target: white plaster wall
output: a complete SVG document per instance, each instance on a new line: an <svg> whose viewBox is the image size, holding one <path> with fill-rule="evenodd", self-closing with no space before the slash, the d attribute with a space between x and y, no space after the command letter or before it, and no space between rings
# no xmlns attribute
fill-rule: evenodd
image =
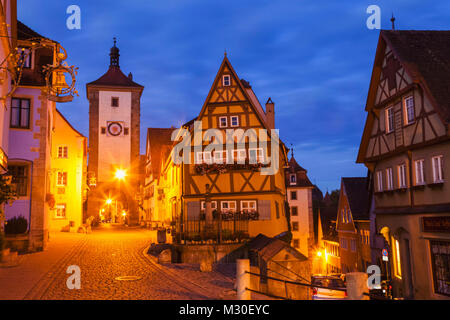
<svg viewBox="0 0 450 320"><path fill-rule="evenodd" d="M109 91L99 91L99 146L98 181L106 181L112 178L111 167L121 167L127 170L130 166L131 138L131 92ZM107 127L107 121L123 121L122 125L129 128L129 134L124 137L123 133L119 136L110 136L107 134L101 134L101 127ZM119 107L111 107L111 97L119 97Z"/></svg>
<svg viewBox="0 0 450 320"><path fill-rule="evenodd" d="M311 189L301 188L288 188L288 201L290 207L296 206L298 209L298 216L291 216L291 227L293 222L297 221L299 223L299 227L298 231L292 231L293 239L300 239L300 246L298 249L303 255L308 256L308 248L309 228L310 221L309 210L310 212L308 195L311 191ZM291 200L291 191L297 191L297 200Z"/></svg>

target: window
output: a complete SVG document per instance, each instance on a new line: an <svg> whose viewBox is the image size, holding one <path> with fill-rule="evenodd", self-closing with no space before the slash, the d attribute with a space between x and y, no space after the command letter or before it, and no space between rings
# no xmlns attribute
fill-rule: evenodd
<svg viewBox="0 0 450 320"><path fill-rule="evenodd" d="M377 171L377 188L378 192L382 192L383 190L383 175L382 171Z"/></svg>
<svg viewBox="0 0 450 320"><path fill-rule="evenodd" d="M111 106L114 107L118 107L119 105L119 97L111 97Z"/></svg>
<svg viewBox="0 0 450 320"><path fill-rule="evenodd" d="M280 218L279 205L279 204L276 200L275 204L276 214L276 218L278 219Z"/></svg>
<svg viewBox="0 0 450 320"><path fill-rule="evenodd" d="M227 151L225 150L221 151L214 151L214 163L218 163L220 164L227 163L228 159L227 155L228 155Z"/></svg>
<svg viewBox="0 0 450 320"><path fill-rule="evenodd" d="M298 222L293 222L292 225L292 231L297 231L299 230L299 226Z"/></svg>
<svg viewBox="0 0 450 320"><path fill-rule="evenodd" d="M244 149L238 149L233 151L233 157L234 161L242 162L246 160L246 150Z"/></svg>
<svg viewBox="0 0 450 320"><path fill-rule="evenodd" d="M432 265L432 269L434 284L434 291L439 294L450 296L450 285L449 287L450 279L450 241L437 241L431 240L430 245Z"/></svg>
<svg viewBox="0 0 450 320"><path fill-rule="evenodd" d="M249 161L251 164L260 163L264 162L264 156L263 149L261 148L256 148L254 149L249 149Z"/></svg>
<svg viewBox="0 0 450 320"><path fill-rule="evenodd" d="M416 176L415 177L416 185L422 185L425 183L424 174L424 160L422 159L415 161L415 172Z"/></svg>
<svg viewBox="0 0 450 320"><path fill-rule="evenodd" d="M396 277L402 279L401 266L400 251L399 242L398 240L392 237L391 237L393 261L394 267L394 274Z"/></svg>
<svg viewBox="0 0 450 320"><path fill-rule="evenodd" d="M200 164L205 163L210 164L212 163L211 152L198 152L197 155L197 164Z"/></svg>
<svg viewBox="0 0 450 320"><path fill-rule="evenodd" d="M342 223L346 223L346 218L345 209L344 207L341 211L341 219Z"/></svg>
<svg viewBox="0 0 450 320"><path fill-rule="evenodd" d="M124 128L124 135L129 135L129 128Z"/></svg>
<svg viewBox="0 0 450 320"><path fill-rule="evenodd" d="M58 219L65 219L66 217L66 204L60 203L55 205L55 218Z"/></svg>
<svg viewBox="0 0 450 320"><path fill-rule="evenodd" d="M106 127L101 127L101 134L106 134Z"/></svg>
<svg viewBox="0 0 450 320"><path fill-rule="evenodd" d="M351 251L356 252L356 241L353 239L350 240Z"/></svg>
<svg viewBox="0 0 450 320"><path fill-rule="evenodd" d="M236 201L222 201L221 204L221 210L223 213L236 212Z"/></svg>
<svg viewBox="0 0 450 320"><path fill-rule="evenodd" d="M67 184L67 172L58 172L57 175L57 186L66 186Z"/></svg>
<svg viewBox="0 0 450 320"><path fill-rule="evenodd" d="M340 244L342 249L347 249L348 247L348 242L346 238L341 238L340 240Z"/></svg>
<svg viewBox="0 0 450 320"><path fill-rule="evenodd" d="M299 248L300 247L299 244L299 239L293 239L293 247L295 248Z"/></svg>
<svg viewBox="0 0 450 320"><path fill-rule="evenodd" d="M290 183L291 185L295 185L296 183L296 174L291 174L290 177Z"/></svg>
<svg viewBox="0 0 450 320"><path fill-rule="evenodd" d="M239 126L239 117L237 116L232 116L230 117L231 121L230 120L231 124L231 127L235 127Z"/></svg>
<svg viewBox="0 0 450 320"><path fill-rule="evenodd" d="M398 187L401 188L406 188L406 168L405 164L402 164L397 167L398 171Z"/></svg>
<svg viewBox="0 0 450 320"><path fill-rule="evenodd" d="M392 168L387 168L386 171L387 188L388 190L392 190L393 188L393 179Z"/></svg>
<svg viewBox="0 0 450 320"><path fill-rule="evenodd" d="M440 156L436 156L432 158L433 174L433 180L436 184L437 183L443 182L443 157L441 154Z"/></svg>
<svg viewBox="0 0 450 320"><path fill-rule="evenodd" d="M223 86L230 86L231 84L231 79L230 75L224 75L223 78Z"/></svg>
<svg viewBox="0 0 450 320"><path fill-rule="evenodd" d="M256 201L241 201L241 210L244 212L255 212L256 210Z"/></svg>
<svg viewBox="0 0 450 320"><path fill-rule="evenodd" d="M27 48L19 47L18 50L19 55L19 59L18 64L19 66L23 64L23 68L31 68L32 54L32 53L31 49Z"/></svg>
<svg viewBox="0 0 450 320"><path fill-rule="evenodd" d="M227 127L228 125L227 117L219 117L219 127L224 128L222 127Z"/></svg>
<svg viewBox="0 0 450 320"><path fill-rule="evenodd" d="M291 207L291 215L294 216L298 216L298 207L294 206L295 207Z"/></svg>
<svg viewBox="0 0 450 320"><path fill-rule="evenodd" d="M295 191L291 191L291 200L297 200L297 192Z"/></svg>
<svg viewBox="0 0 450 320"><path fill-rule="evenodd" d="M385 110L386 124L386 133L389 133L393 131L394 129L394 111L393 107L390 107Z"/></svg>
<svg viewBox="0 0 450 320"><path fill-rule="evenodd" d="M66 146L59 146L58 149L58 158L68 158L68 147Z"/></svg>
<svg viewBox="0 0 450 320"><path fill-rule="evenodd" d="M217 208L217 202L215 201L211 201L211 206L212 210L216 210ZM201 204L201 209L203 212L206 208L206 204L205 201L202 201Z"/></svg>
<svg viewBox="0 0 450 320"><path fill-rule="evenodd" d="M8 173L12 175L12 179L11 183L15 185L16 191L18 196L25 196L27 195L28 183L28 166L26 165L9 165L8 168Z"/></svg>
<svg viewBox="0 0 450 320"><path fill-rule="evenodd" d="M23 128L28 129L30 126L30 99L12 98L10 128Z"/></svg>
<svg viewBox="0 0 450 320"><path fill-rule="evenodd" d="M405 124L411 124L415 119L414 104L414 100L413 96L409 96L404 99L405 120Z"/></svg>

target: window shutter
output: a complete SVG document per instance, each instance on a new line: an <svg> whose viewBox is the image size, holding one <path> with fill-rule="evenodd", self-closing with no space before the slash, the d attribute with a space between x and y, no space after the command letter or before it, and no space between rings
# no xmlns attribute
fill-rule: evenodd
<svg viewBox="0 0 450 320"><path fill-rule="evenodd" d="M187 219L190 220L199 220L200 218L200 203L199 201L195 201L193 202L188 202L187 205Z"/></svg>
<svg viewBox="0 0 450 320"><path fill-rule="evenodd" d="M258 204L259 220L271 220L271 211L270 204L271 204L270 200L258 200Z"/></svg>

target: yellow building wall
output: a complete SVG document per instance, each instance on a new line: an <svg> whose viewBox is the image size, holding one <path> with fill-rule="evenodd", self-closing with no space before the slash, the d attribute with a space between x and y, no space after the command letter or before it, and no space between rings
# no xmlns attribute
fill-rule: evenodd
<svg viewBox="0 0 450 320"><path fill-rule="evenodd" d="M55 123L52 141L52 153L51 186L51 192L55 199L55 207L50 211L49 221L51 231L60 231L62 227L69 225L70 220L75 224L71 231L76 231L79 226L83 223L83 203L86 184L86 138L72 128L59 112L55 112ZM65 187L57 185L58 172L67 172L67 184ZM65 217L58 217L56 207L60 204L66 204ZM58 148L61 146L67 146L67 158L58 158Z"/></svg>

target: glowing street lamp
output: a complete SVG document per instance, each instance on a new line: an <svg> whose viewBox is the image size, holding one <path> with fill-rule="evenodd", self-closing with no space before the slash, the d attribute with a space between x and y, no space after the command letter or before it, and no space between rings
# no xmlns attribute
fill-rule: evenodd
<svg viewBox="0 0 450 320"><path fill-rule="evenodd" d="M126 171L122 169L117 169L115 173L115 178L119 180L124 180L126 176Z"/></svg>
<svg viewBox="0 0 450 320"><path fill-rule="evenodd" d="M110 205L112 203L112 199L109 198L106 200L106 204Z"/></svg>

